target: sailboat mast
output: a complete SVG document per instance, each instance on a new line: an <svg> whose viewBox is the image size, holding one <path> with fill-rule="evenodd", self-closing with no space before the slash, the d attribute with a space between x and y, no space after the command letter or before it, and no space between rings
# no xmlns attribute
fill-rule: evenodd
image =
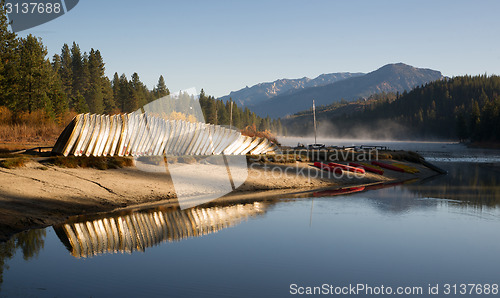
<svg viewBox="0 0 500 298"><path fill-rule="evenodd" d="M315 104L314 100L313 98L312 105L313 113L314 129L314 140L315 138L314 144L317 144L317 140L316 123Z"/></svg>

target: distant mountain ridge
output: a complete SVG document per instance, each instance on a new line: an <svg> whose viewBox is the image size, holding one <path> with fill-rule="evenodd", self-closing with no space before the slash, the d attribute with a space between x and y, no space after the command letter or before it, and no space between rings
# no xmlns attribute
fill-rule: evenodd
<svg viewBox="0 0 500 298"><path fill-rule="evenodd" d="M364 73L352 73L344 72L342 73L335 73L323 74L313 79L305 77L297 79L279 79L272 82L259 83L251 87L247 87L239 90L230 92L230 94L219 98L225 102L231 98L240 105L251 106L258 104L278 95L291 94L305 88L321 86L329 84L349 78L364 75Z"/></svg>
<svg viewBox="0 0 500 298"><path fill-rule="evenodd" d="M405 90L409 91L415 87L421 85L444 78L440 71L415 67L401 63L386 65L372 72L340 80L321 86L299 89L291 93L284 92L266 100L262 100L250 108L261 117L269 116L273 118L282 117L311 108L311 102L313 98L317 105L328 105L343 99L350 101L368 97L373 94L384 92L402 92Z"/></svg>

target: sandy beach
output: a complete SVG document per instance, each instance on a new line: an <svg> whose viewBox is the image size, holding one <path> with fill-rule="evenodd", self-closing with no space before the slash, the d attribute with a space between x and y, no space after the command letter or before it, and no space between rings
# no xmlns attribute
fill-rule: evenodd
<svg viewBox="0 0 500 298"><path fill-rule="evenodd" d="M175 188L180 192L179 182L175 187L167 167L163 166L155 171L146 172L143 167L136 166L118 169L100 170L89 168L64 168L51 165L35 159L28 162L24 167L13 169L0 169L0 217L2 218L0 240L4 240L14 233L30 228L43 227L58 223L73 215L107 212L117 209L162 204L178 205ZM216 201L211 201L212 204L222 200L226 202L260 200L273 197L311 196L314 190L328 189L380 183L390 183L416 179L422 179L437 173L419 164L404 162L417 168L421 171L415 174L398 172L387 170L383 176L367 172L363 177L355 177L352 173L334 177L329 172L313 167L311 162L280 163L257 163L249 163L247 177L237 188ZM227 182L227 175L206 164L195 164L196 168L214 181ZM209 193L211 191L192 184L184 186L182 196L186 197ZM219 197L215 192L214 197Z"/></svg>

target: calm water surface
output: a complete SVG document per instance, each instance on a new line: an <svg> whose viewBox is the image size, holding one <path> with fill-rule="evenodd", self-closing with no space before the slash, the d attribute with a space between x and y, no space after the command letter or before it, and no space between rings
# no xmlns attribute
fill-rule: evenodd
<svg viewBox="0 0 500 298"><path fill-rule="evenodd" d="M325 283L337 286L361 283L373 286L422 286L426 295L428 284L500 283L500 174L494 164L500 162L498 151L475 151L452 143L397 143L401 148L415 150L449 171L448 175L417 182L347 195L269 201L182 210L161 207L145 210L73 218L57 226L23 233L0 245L2 276L0 296L13 297L107 297L112 296L135 297L139 296L198 297L269 297L290 295L290 284L301 286L320 286Z"/></svg>

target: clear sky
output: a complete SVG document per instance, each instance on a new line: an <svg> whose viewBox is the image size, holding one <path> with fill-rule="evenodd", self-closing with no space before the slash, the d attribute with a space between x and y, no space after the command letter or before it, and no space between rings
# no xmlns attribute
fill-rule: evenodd
<svg viewBox="0 0 500 298"><path fill-rule="evenodd" d="M51 56L59 52L63 44L75 41L87 52L92 48L100 50L106 64L106 74L111 77L115 72L124 73L129 77L135 71L151 90L162 73L170 90L176 91L194 87L199 90L203 87L208 95L221 96L244 87L281 78L315 77L323 73L342 72L369 72L389 63L401 62L415 66L440 70L446 76L469 74L500 74L500 1L423 1L294 1L290 0L246 1L178 1L81 0L75 8L57 19L29 30L19 32L20 37L30 33L42 38Z"/></svg>

